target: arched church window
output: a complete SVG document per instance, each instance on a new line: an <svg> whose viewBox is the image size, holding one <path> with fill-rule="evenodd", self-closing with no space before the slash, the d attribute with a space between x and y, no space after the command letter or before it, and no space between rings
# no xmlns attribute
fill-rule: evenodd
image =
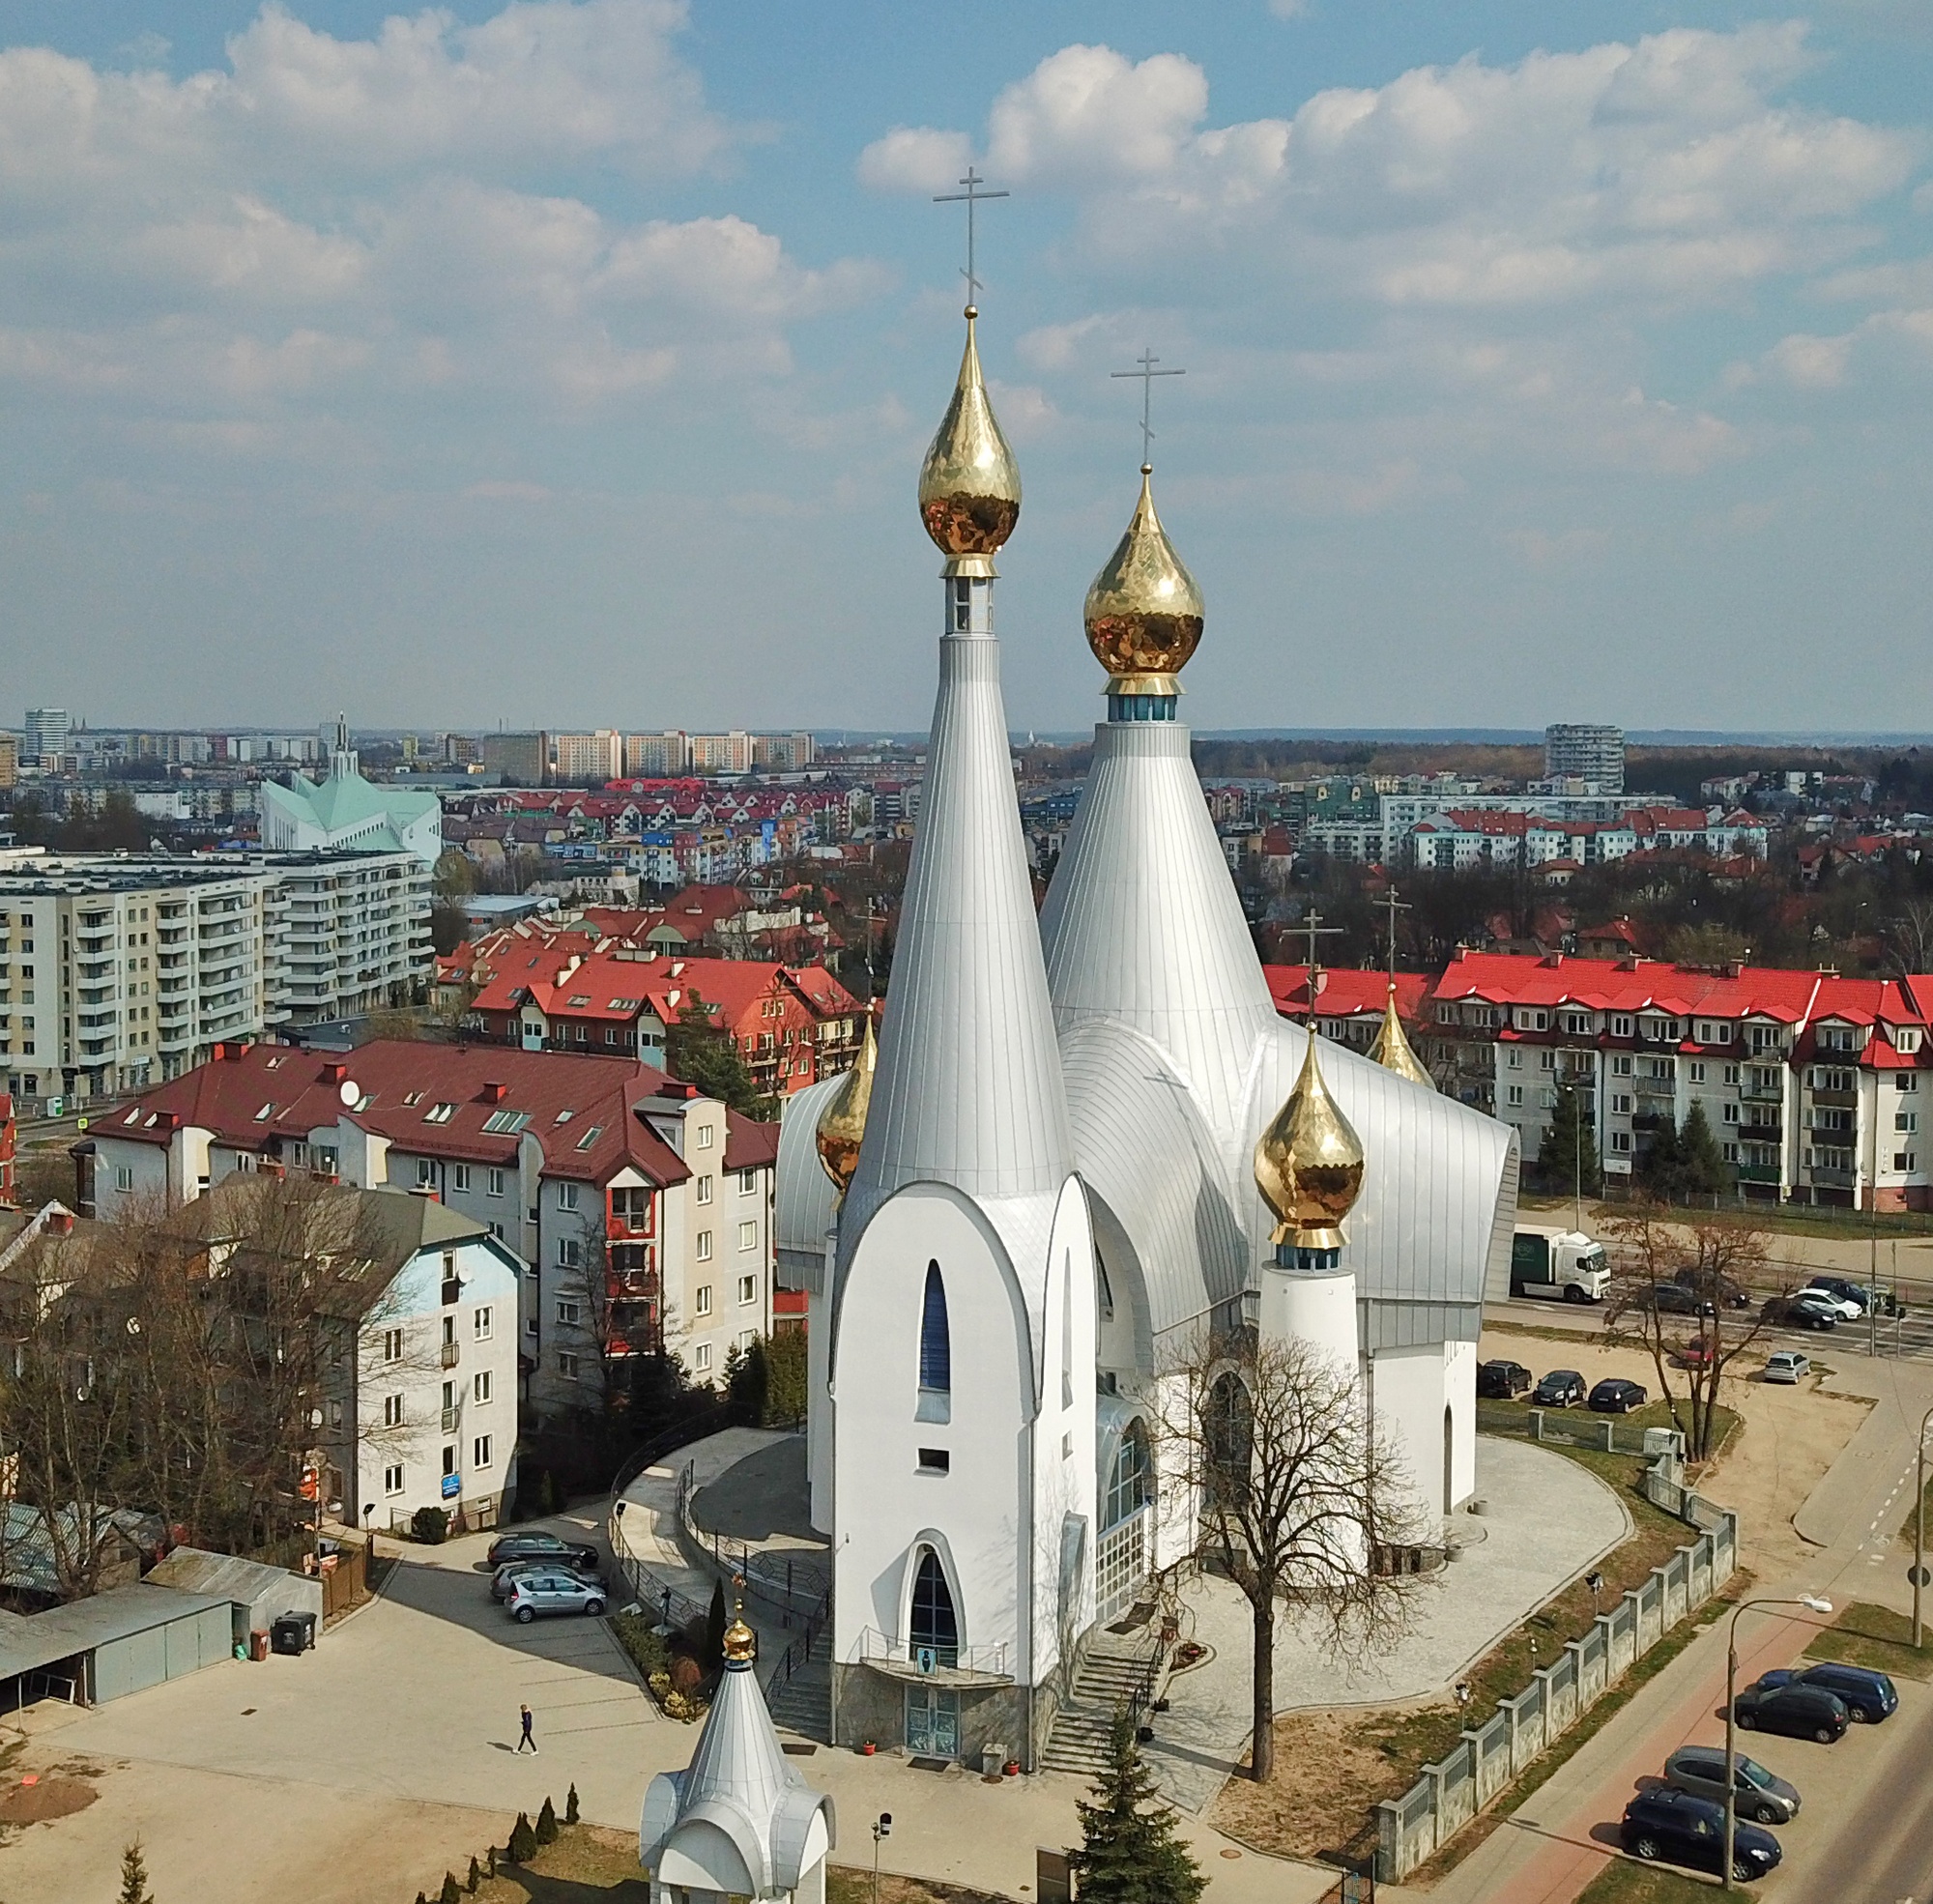
<svg viewBox="0 0 1933 1904"><path fill-rule="evenodd" d="M959 1654L959 1626L951 1592L940 1559L933 1547L922 1547L918 1554L910 1608L909 1657L916 1659L924 1649L932 1649L939 1665L956 1666Z"/></svg>
<svg viewBox="0 0 1933 1904"><path fill-rule="evenodd" d="M948 1393L951 1387L950 1339L946 1302L942 1280L937 1262L929 1262L924 1286L919 1347L919 1386L924 1392Z"/></svg>
<svg viewBox="0 0 1933 1904"><path fill-rule="evenodd" d="M1210 1389L1203 1411L1203 1430L1205 1480L1211 1505L1236 1506L1247 1494L1253 1459L1253 1404L1245 1387L1235 1372L1228 1370L1217 1378Z"/></svg>
<svg viewBox="0 0 1933 1904"><path fill-rule="evenodd" d="M1105 1504L1103 1526L1104 1533L1121 1524L1144 1506L1150 1497L1151 1467L1145 1434L1140 1423L1131 1424L1122 1436L1111 1466Z"/></svg>

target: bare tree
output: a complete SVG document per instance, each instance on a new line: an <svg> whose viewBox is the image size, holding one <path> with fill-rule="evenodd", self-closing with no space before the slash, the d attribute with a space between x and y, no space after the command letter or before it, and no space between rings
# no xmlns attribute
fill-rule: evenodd
<svg viewBox="0 0 1933 1904"><path fill-rule="evenodd" d="M1899 914L1886 922L1885 932L1890 962L1901 975L1923 973L1933 967L1933 898L1909 894L1900 903Z"/></svg>
<svg viewBox="0 0 1933 1904"><path fill-rule="evenodd" d="M1705 1460L1713 1454L1716 1414L1732 1363L1765 1334L1770 1307L1756 1299L1750 1284L1764 1268L1767 1232L1745 1225L1673 1221L1654 1206L1637 1205L1606 1219L1604 1227L1618 1249L1619 1268L1607 1297L1604 1326L1608 1337L1643 1348L1651 1355L1660 1390L1692 1460ZM1691 1313L1659 1308L1659 1285L1667 1284L1688 1291L1694 1306Z"/></svg>
<svg viewBox="0 0 1933 1904"><path fill-rule="evenodd" d="M1210 1566L1235 1582L1251 1604L1254 1637L1252 1777L1265 1782L1273 1767L1275 1620L1279 1606L1313 1620L1324 1647L1342 1658L1363 1659L1389 1647L1408 1630L1416 1579L1384 1567L1390 1548L1416 1543L1421 1532L1416 1503L1385 1436L1370 1417L1356 1373L1301 1341L1271 1339L1246 1328L1226 1336L1202 1337L1173 1359L1153 1389L1154 1433L1164 1487L1180 1486L1197 1509L1196 1549L1178 1567Z"/></svg>

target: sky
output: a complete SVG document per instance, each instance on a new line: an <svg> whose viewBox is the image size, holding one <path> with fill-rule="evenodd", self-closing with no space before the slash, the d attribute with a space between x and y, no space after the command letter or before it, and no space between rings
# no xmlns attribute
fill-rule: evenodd
<svg viewBox="0 0 1933 1904"><path fill-rule="evenodd" d="M311 725L342 707L357 727L920 728L930 713L941 599L913 488L959 362L965 219L933 200L973 164L1009 196L979 214L981 353L1026 491L996 602L1012 724L1063 733L1099 716L1102 678L1081 637L1081 599L1132 513L1141 451L1139 384L1115 377L1146 350L1186 374L1154 387L1156 499L1208 608L1183 711L1196 728L1518 727L1601 718L1641 729L1933 732L1933 2L1825 0L1800 14L1737 5L1298 0L911 7L883 0L475 0L417 13L349 0L0 0L0 722L56 704L98 725Z"/></svg>

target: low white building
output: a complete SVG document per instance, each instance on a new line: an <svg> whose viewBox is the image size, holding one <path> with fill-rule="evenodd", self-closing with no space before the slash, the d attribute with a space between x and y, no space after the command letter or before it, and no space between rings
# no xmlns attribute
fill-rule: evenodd
<svg viewBox="0 0 1933 1904"><path fill-rule="evenodd" d="M260 789L260 838L265 849L292 851L411 851L427 868L434 868L442 851L442 808L437 793L371 783L361 774L358 757L350 746L345 722L338 717L329 775L317 783L297 772L287 786L265 780Z"/></svg>

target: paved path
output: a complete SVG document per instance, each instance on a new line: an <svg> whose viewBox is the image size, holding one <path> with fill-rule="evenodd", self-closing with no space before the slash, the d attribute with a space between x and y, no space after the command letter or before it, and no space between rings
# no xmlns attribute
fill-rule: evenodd
<svg viewBox="0 0 1933 1904"><path fill-rule="evenodd" d="M1571 1904L1613 1853L1613 1828L1639 1780L1656 1774L1671 1749L1684 1743L1721 1741L1728 1621L1720 1621L1691 1643L1671 1669L1646 1688L1429 1893L1437 1904ZM1754 1583L1753 1597L1825 1593L1836 1602L1895 1597L1889 1583L1891 1535L1900 1514L1901 1476L1910 1496L1914 1432L1933 1395L1933 1371L1913 1363L1848 1363L1835 1386L1877 1399L1856 1437L1814 1492L1817 1513L1800 1516L1832 1534L1813 1564L1786 1579ZM1798 1656L1809 1635L1809 1620L1770 1612L1746 1615L1740 1625L1740 1684ZM1384 1894L1422 1896L1391 1887Z"/></svg>

